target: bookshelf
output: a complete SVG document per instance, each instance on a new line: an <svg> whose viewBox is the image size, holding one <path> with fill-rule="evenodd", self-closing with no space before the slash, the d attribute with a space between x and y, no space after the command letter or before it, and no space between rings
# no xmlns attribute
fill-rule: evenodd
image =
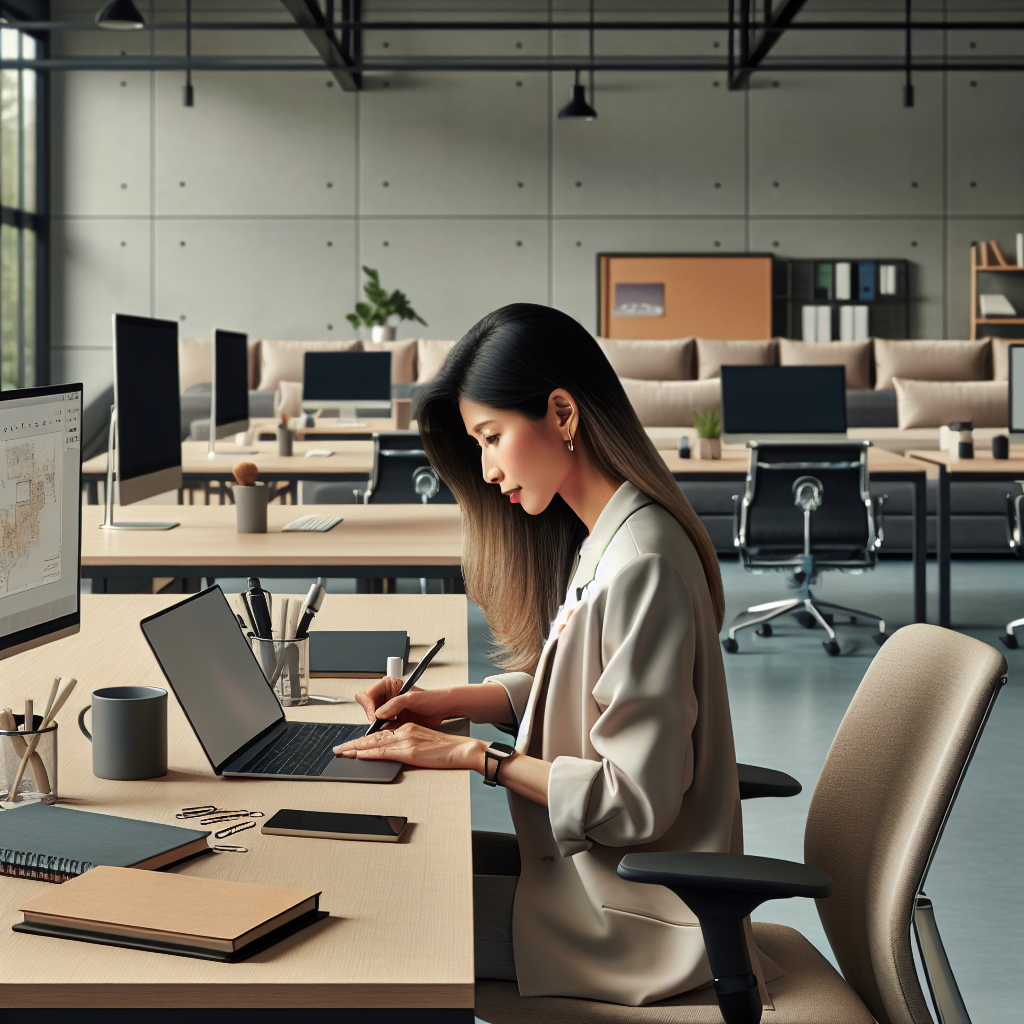
<svg viewBox="0 0 1024 1024"><path fill-rule="evenodd" d="M843 307L867 307L867 324L863 324L863 313L859 313L861 331L855 331L849 341L863 336L905 340L909 335L910 262L904 259L865 258L861 259L793 259L788 264L788 293L786 335L794 339L813 340L843 340L851 326L852 315L843 313ZM828 322L828 339L823 339L816 329L814 337L806 337L804 307L828 308L821 314Z"/></svg>
<svg viewBox="0 0 1024 1024"><path fill-rule="evenodd" d="M989 242L971 245L971 306L970 339L993 337L1024 339L1024 316L1010 317L981 317L979 295L1003 294L1019 313L1024 313L1024 267L998 263Z"/></svg>

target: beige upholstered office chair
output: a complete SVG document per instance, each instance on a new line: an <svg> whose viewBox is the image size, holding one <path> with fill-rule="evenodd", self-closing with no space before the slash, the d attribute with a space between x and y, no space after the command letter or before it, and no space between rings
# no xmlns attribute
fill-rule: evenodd
<svg viewBox="0 0 1024 1024"><path fill-rule="evenodd" d="M620 876L665 885L705 900L716 894L723 905L741 893L754 907L765 899L822 892L822 872L831 877L832 894L816 905L845 981L797 931L777 924L753 924L757 945L786 973L766 986L776 1008L760 1017L764 1024L856 1024L873 1020L887 1024L930 1024L932 1019L911 951L911 932L915 931L927 972L926 982L947 1024L968 1024L967 1016L922 888L943 828L1007 670L1002 654L976 639L931 625L917 624L900 629L885 643L866 672L835 737L813 795L805 831L805 867L781 861L721 854L630 853L619 866ZM566 998L522 998L513 983L482 981L477 983L476 1015L491 1024L691 1024L723 1021L713 987L650 1006L630 1007ZM706 943L716 961L707 921L702 920Z"/></svg>

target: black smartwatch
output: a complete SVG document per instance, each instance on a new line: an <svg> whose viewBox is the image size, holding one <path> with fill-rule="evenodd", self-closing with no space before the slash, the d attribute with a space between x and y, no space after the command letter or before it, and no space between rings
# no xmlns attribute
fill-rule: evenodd
<svg viewBox="0 0 1024 1024"><path fill-rule="evenodd" d="M513 756L516 752L514 747L506 743L498 742L492 742L485 750L485 769L483 778L484 784L493 787L498 786L498 772L502 762ZM492 773L491 766L493 761L494 767Z"/></svg>

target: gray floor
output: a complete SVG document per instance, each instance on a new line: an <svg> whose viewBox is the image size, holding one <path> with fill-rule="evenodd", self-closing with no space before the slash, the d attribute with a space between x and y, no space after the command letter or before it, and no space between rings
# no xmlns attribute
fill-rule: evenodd
<svg viewBox="0 0 1024 1024"><path fill-rule="evenodd" d="M1004 650L1010 665L1009 677L956 804L926 886L967 1006L974 1021L989 1024L1018 1020L1024 1000L1024 886L1018 869L1024 824L1024 650L1008 653L996 639L1008 619L1024 615L1024 566L1019 561L955 561L953 568L952 618L959 628ZM802 861L802 831L811 793L835 731L876 648L870 637L873 626L839 627L842 656L831 659L821 648L821 632L804 630L794 623L778 626L774 637L743 639L740 652L726 659L738 760L785 770L802 781L805 791L795 799L751 801L743 805L746 852ZM883 614L891 630L911 620L910 563L884 562L874 572L857 577L832 574L816 589L820 595ZM728 618L750 604L787 596L782 577L746 575L735 561L723 564ZM833 960L812 902L774 901L753 916L795 926ZM504 795L473 780L473 827L493 831L513 831ZM470 679L479 680L489 672L486 624L478 608L470 607ZM935 594L935 566L929 565L929 593ZM498 737L498 732L475 727L474 734ZM935 620L934 602L928 613Z"/></svg>

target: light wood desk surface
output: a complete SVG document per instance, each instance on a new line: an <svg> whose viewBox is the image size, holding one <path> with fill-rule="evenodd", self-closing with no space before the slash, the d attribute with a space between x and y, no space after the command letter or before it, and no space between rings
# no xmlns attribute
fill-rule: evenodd
<svg viewBox="0 0 1024 1024"><path fill-rule="evenodd" d="M397 429L394 418L362 418L357 421L357 425L353 425L351 421L339 421L332 417L319 419L313 427L298 427L295 432L298 439L308 437L315 441L319 435L329 435L350 434L358 436L380 432L393 431ZM277 422L273 418L250 419L250 426L257 437L262 433L276 432ZM415 421L411 424L415 430Z"/></svg>
<svg viewBox="0 0 1024 1024"><path fill-rule="evenodd" d="M323 889L320 905L331 916L242 963L232 965L11 932L11 926L22 918L15 908L51 888L49 883L0 876L0 1007L192 1007L426 1007L459 1009L453 1019L464 1020L474 994L470 793L468 772L404 770L393 784L218 780L173 697L168 702L169 775L161 779L132 782L101 781L91 774L91 746L77 728L76 717L94 689L115 685L167 685L138 625L141 618L181 599L167 596L83 596L82 633L8 660L0 677L0 705L18 707L30 695L41 707L54 675L76 675L79 685L59 716L59 802L70 807L173 824L181 807L203 804L263 810L268 817L282 807L402 815L411 821L405 836L395 845L261 835L258 826L227 840L249 848L248 854L210 853L170 870L184 874L263 884ZM466 600L461 596L328 596L315 628L408 629L416 659L441 635L448 641L423 677L425 687L467 682ZM343 704L287 709L287 717L298 720L361 721L357 705ZM351 694L366 681L317 679L318 691Z"/></svg>
<svg viewBox="0 0 1024 1024"><path fill-rule="evenodd" d="M98 529L103 520L103 506L83 504L82 545L82 569L97 566L196 566L200 565L318 567L373 565L459 566L461 562L461 517L458 505L268 505L268 532L264 534L238 534L235 506L201 505L162 506L138 504L117 512L122 519L180 521L180 526L168 531L111 531ZM280 532L284 524L308 515L341 515L344 521L327 533Z"/></svg>
<svg viewBox="0 0 1024 1024"><path fill-rule="evenodd" d="M991 474L1011 476L1017 474L1024 477L1024 445L1012 445L1010 451L1010 459L998 460L988 456L976 456L971 459L954 459L949 451L911 450L906 454L914 460L944 466L947 472L954 475L986 475Z"/></svg>
<svg viewBox="0 0 1024 1024"><path fill-rule="evenodd" d="M724 446L722 458L716 460L688 458L682 460L675 451L661 450L659 452L672 473L680 475L701 474L720 474L724 476L745 473L749 467L750 450L744 446ZM884 474L888 472L911 473L921 468L900 454L880 448L872 447L868 449L868 467L871 474Z"/></svg>

